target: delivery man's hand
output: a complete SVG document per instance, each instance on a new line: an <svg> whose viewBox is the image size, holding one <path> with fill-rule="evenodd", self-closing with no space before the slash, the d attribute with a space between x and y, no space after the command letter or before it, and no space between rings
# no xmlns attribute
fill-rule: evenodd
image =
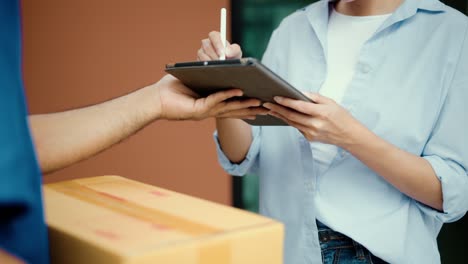
<svg viewBox="0 0 468 264"><path fill-rule="evenodd" d="M205 98L201 98L194 92L185 86L177 79L168 74L155 84L157 97L155 100L159 119L178 120L200 120L211 117L222 118L237 118L254 119L255 115L262 114L266 115L268 110L260 106L261 102L256 99L235 100L231 98L242 95L241 89L233 89L222 91L212 94Z"/></svg>
<svg viewBox="0 0 468 264"><path fill-rule="evenodd" d="M198 60L203 61L218 60L223 53L225 53L227 59L240 59L242 56L242 50L238 44L232 44L232 45L227 42L226 49L224 50L221 39L220 33L216 31L211 31L207 39L203 39L201 47L198 51Z"/></svg>

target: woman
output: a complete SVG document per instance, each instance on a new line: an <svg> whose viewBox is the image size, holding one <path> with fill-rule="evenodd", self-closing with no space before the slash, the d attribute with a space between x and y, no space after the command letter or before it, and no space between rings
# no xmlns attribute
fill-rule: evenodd
<svg viewBox="0 0 468 264"><path fill-rule="evenodd" d="M251 171L260 177L260 212L283 222L286 226L285 263L374 263L384 261L394 263L440 263L436 237L443 223L459 219L466 213L468 206L468 142L464 134L468 127L464 113L468 96L468 21L465 16L436 0L371 0L337 1L324 0L313 4L287 17L273 34L262 62L301 91L307 91L315 104L283 98L276 98L276 104L264 103L270 114L287 122L290 127L251 127L242 121L233 119L217 119L216 139L220 162L228 173L241 176ZM208 39L204 40L198 54L200 60L216 59L224 52L217 33L211 33ZM225 51L228 58L241 58L240 48L232 44Z"/></svg>

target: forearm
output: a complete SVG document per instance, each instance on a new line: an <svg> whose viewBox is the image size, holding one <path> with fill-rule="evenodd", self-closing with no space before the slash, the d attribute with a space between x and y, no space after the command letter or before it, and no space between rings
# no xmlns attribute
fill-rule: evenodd
<svg viewBox="0 0 468 264"><path fill-rule="evenodd" d="M382 139L364 127L360 127L354 133L355 137L343 147L391 184L403 193L416 200L438 210L442 211L442 189L441 184L430 164L423 158L400 149Z"/></svg>
<svg viewBox="0 0 468 264"><path fill-rule="evenodd" d="M221 148L230 161L234 163L238 163L242 162L245 158L252 142L252 134L251 129L249 125L243 121L238 119L230 119L226 118L224 119L216 118L216 125L218 133L218 137Z"/></svg>
<svg viewBox="0 0 468 264"><path fill-rule="evenodd" d="M155 106L156 97L154 91L155 87L149 86L124 96L93 106L59 113L36 115L30 116L30 124L41 168L46 173L59 169L89 157L109 147L134 133L157 118L158 110Z"/></svg>

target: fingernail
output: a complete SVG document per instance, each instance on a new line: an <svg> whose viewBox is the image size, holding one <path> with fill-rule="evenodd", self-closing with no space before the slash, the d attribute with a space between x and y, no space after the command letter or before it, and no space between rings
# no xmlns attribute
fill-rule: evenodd
<svg viewBox="0 0 468 264"><path fill-rule="evenodd" d="M273 99L277 102L279 103L280 102L284 99L283 98L279 96L275 96Z"/></svg>
<svg viewBox="0 0 468 264"><path fill-rule="evenodd" d="M227 46L225 50L226 55L229 56L231 55L231 50L230 46Z"/></svg>
<svg viewBox="0 0 468 264"><path fill-rule="evenodd" d="M268 109L271 109L271 104L269 103L264 103L262 106Z"/></svg>

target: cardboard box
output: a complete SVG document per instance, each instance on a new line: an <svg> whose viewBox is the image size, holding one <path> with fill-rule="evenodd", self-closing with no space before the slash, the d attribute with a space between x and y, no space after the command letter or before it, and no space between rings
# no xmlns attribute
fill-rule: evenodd
<svg viewBox="0 0 468 264"><path fill-rule="evenodd" d="M44 185L44 194L46 218L49 230L52 263L84 263L88 264L99 263L177 263L192 264L225 263L230 264L263 263L274 264L283 262L283 224L255 214L141 183L117 176L102 176Z"/></svg>

